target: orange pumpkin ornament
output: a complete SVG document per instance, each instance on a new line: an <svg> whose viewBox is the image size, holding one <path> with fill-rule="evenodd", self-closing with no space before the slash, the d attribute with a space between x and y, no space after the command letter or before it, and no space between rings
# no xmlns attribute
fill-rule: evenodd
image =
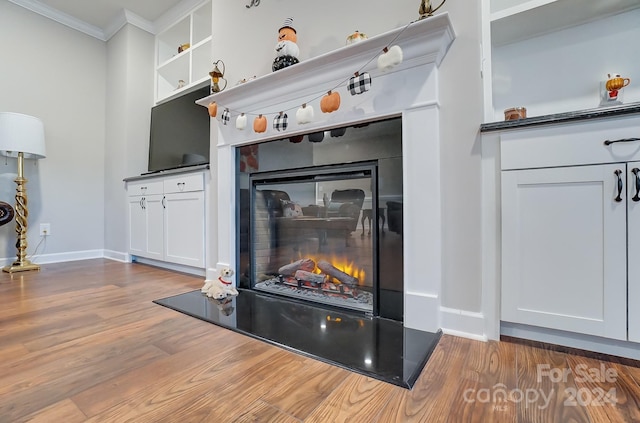
<svg viewBox="0 0 640 423"><path fill-rule="evenodd" d="M267 121L266 117L261 114L259 116L255 118L253 124L253 128L256 133L262 133L266 131L267 125Z"/></svg>
<svg viewBox="0 0 640 423"><path fill-rule="evenodd" d="M339 109L340 103L340 96L338 92L327 91L329 92L322 98L320 103L321 111L325 113L330 113Z"/></svg>
<svg viewBox="0 0 640 423"><path fill-rule="evenodd" d="M210 117L216 117L217 113L217 103L215 102L211 102L208 106L208 110Z"/></svg>

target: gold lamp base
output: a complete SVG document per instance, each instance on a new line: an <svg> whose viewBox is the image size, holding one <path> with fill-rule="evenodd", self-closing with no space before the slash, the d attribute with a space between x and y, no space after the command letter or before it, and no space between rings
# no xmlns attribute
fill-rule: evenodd
<svg viewBox="0 0 640 423"><path fill-rule="evenodd" d="M24 260L22 263L17 261L12 264L13 265L3 267L1 271L8 273L13 273L25 271L40 270L40 265L33 263L28 260Z"/></svg>
<svg viewBox="0 0 640 423"><path fill-rule="evenodd" d="M27 179L25 178L23 169L24 165L24 157L22 152L18 152L18 173L15 181L17 185L16 192L16 198L15 215L17 240L16 244L17 252L17 260L10 266L3 267L3 272L11 273L35 270L40 270L40 266L31 262L26 258L27 240L28 212L26 186Z"/></svg>

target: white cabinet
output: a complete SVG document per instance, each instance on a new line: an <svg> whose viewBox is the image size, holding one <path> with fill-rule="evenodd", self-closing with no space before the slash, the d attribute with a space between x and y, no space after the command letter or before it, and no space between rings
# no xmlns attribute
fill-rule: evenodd
<svg viewBox="0 0 640 423"><path fill-rule="evenodd" d="M623 117L614 119L517 130L501 135L501 167L502 255L501 321L622 340L640 342L640 178L640 141L605 143L604 140L624 140L640 136L640 117Z"/></svg>
<svg viewBox="0 0 640 423"><path fill-rule="evenodd" d="M624 177L625 164L608 164L604 165L505 171L502 176L503 278L502 303L502 320L618 339L626 339L626 201L617 202L617 171Z"/></svg>
<svg viewBox="0 0 640 423"><path fill-rule="evenodd" d="M212 10L211 1L206 1L198 6L190 13L156 36L156 53L155 100L158 102L195 86L208 84L210 80L208 73L213 67L211 55L212 45Z"/></svg>
<svg viewBox="0 0 640 423"><path fill-rule="evenodd" d="M129 251L132 255L161 260L163 259L163 215L162 208L163 186L162 181L146 181L142 182L130 183L127 188L128 197Z"/></svg>
<svg viewBox="0 0 640 423"><path fill-rule="evenodd" d="M627 204L628 210L627 215L628 235L628 305L628 333L630 341L640 342L640 162L627 163Z"/></svg>
<svg viewBox="0 0 640 423"><path fill-rule="evenodd" d="M164 180L164 252L166 261L197 267L204 267L204 248L205 236L204 213L204 196L202 175L187 175L178 177L172 177Z"/></svg>
<svg viewBox="0 0 640 423"><path fill-rule="evenodd" d="M204 256L205 234L205 206L203 173L152 178L148 180L129 182L127 187L129 208L129 251L131 255L183 265L201 268L205 266Z"/></svg>

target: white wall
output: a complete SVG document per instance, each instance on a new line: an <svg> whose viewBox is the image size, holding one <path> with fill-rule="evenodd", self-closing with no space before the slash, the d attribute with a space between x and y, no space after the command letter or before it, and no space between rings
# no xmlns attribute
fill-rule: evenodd
<svg viewBox="0 0 640 423"><path fill-rule="evenodd" d="M105 84L106 58L105 43L31 12L10 2L2 1L0 5L0 38L4 43L0 68L3 72L0 81L0 110L18 112L33 115L43 120L45 129L47 157L37 162L27 161L25 168L29 205L28 256L32 253L40 238L38 234L40 222L51 223L51 236L39 247L38 254L50 255L101 250L104 246L104 161L106 88ZM15 185L12 181L16 171L16 159L9 159L6 166L3 157L0 161L0 200L14 204ZM0 228L0 257L13 260L15 253L15 226L13 222Z"/></svg>
<svg viewBox="0 0 640 423"><path fill-rule="evenodd" d="M106 254L110 257L124 259L122 255L128 250L127 239L128 235L126 222L127 206L124 178L141 174L147 170L149 137L150 109L153 104L154 36L132 25L126 25L107 42L107 83L109 93L107 97L105 159L105 222L104 226Z"/></svg>
<svg viewBox="0 0 640 423"><path fill-rule="evenodd" d="M448 308L481 311L480 153L478 132L482 116L482 97L480 73L480 18L479 5L474 2L460 2L450 1L442 9L450 13L457 37L441 66L440 77L442 86L441 131L443 141L441 150L442 168L443 214L445 221L443 246L443 281L442 286L443 304ZM278 31L285 18L292 17L297 31L301 60L314 57L343 46L347 35L357 30L372 36L402 26L418 18L419 1L390 2L379 0L368 1L365 8L361 2L350 2L327 0L320 3L296 0L264 1L257 7L247 9L244 2L213 1L213 60L222 59L226 65L226 77L233 86L239 79L270 73Z"/></svg>

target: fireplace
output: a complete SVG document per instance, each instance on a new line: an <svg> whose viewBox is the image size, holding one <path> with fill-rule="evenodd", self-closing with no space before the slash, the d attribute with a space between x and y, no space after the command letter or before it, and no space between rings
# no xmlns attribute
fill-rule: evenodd
<svg viewBox="0 0 640 423"><path fill-rule="evenodd" d="M219 110L227 112L224 122L220 117L212 120L212 162L216 165L214 189L209 200L212 206L209 223L213 225L208 236L207 279L215 279L221 268L232 267L236 270L235 283L240 287L253 289L251 258L247 243L252 236L249 230L250 221L238 217L247 215L254 194L249 180L251 174L284 169L302 169L317 166L378 161L378 202L376 207L365 198L360 215L361 221L366 208L374 219L379 219L377 235L372 229L371 241L376 235L379 251L383 250L382 242L397 240L402 248L384 247L390 254L379 253L370 266L378 266L378 281L371 280L374 297L373 312L386 317L385 310L395 310L406 328L435 332L439 329L446 312L441 305L442 279L442 190L444 170L440 165L440 97L462 93L440 92L439 67L455 37L449 15L442 13L310 59L212 95L197 102L205 107L215 100ZM370 130L378 123L393 121L400 126L401 166L393 166L376 158L350 158L348 148L332 155L341 160L320 162L301 160L308 149L319 151L346 138L338 136L346 127L346 133ZM310 104L319 112L318 101L330 89L340 90L342 98L340 109L331 113L316 113L312 122L298 123L294 117L302 104ZM232 123L240 116L257 117L262 114L272 121L281 111L290 115L287 130L270 127L262 134ZM373 59L391 43L402 48L404 60L391 70L379 71ZM371 73L372 82L370 90L360 95L349 95L345 82L355 71ZM400 175L402 183L401 198L384 198L383 166ZM320 195L299 206L323 206ZM358 241L362 232L361 224L357 232L352 232L352 240ZM386 219L382 236L381 208ZM322 236L309 236L311 245ZM274 181L263 181L277 191ZM268 149L281 152L269 155Z"/></svg>
<svg viewBox="0 0 640 423"><path fill-rule="evenodd" d="M237 196L240 200L237 227L239 283L241 287L362 312L402 321L403 270L402 193L402 123L400 117L319 133L306 134L293 142L287 138L236 148Z"/></svg>

